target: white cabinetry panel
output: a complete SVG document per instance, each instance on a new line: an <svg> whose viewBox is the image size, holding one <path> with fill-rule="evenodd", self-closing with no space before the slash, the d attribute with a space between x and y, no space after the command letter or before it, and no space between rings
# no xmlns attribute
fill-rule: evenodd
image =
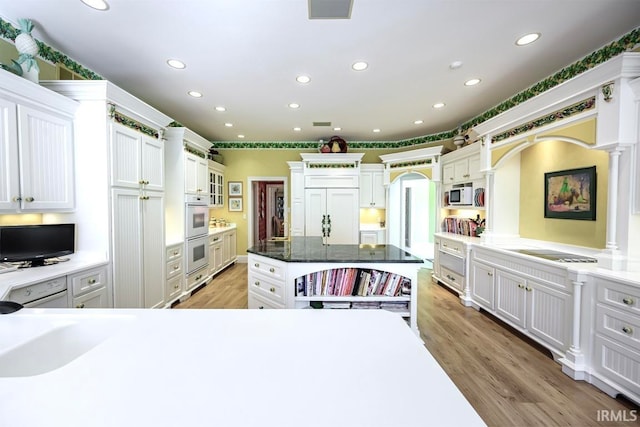
<svg viewBox="0 0 640 427"><path fill-rule="evenodd" d="M144 269L143 273L144 283L144 308L152 308L161 306L164 302L165 269L161 268L161 263L164 258L165 250L164 234L159 232L164 226L164 193L146 192L146 199L141 201L142 219L143 251Z"/></svg>
<svg viewBox="0 0 640 427"><path fill-rule="evenodd" d="M323 217L325 222L330 221L330 230L327 243L334 244L359 244L359 202L358 189L348 188L307 188L305 192L305 211L306 215L305 226L305 235L323 237L322 227Z"/></svg>
<svg viewBox="0 0 640 427"><path fill-rule="evenodd" d="M16 104L2 99L0 99L0 210L14 210L18 208L19 202L13 200L20 196L19 173L19 159L18 155L17 134Z"/></svg>
<svg viewBox="0 0 640 427"><path fill-rule="evenodd" d="M140 188L142 177L141 167L142 167L140 148L142 141L142 134L134 130L119 124L112 124L111 139L111 154L112 160L111 164L112 174L112 179L111 184L115 186L136 189Z"/></svg>

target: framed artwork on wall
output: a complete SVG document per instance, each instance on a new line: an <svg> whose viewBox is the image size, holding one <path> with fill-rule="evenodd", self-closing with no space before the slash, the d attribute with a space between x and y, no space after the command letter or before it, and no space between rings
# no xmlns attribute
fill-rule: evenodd
<svg viewBox="0 0 640 427"><path fill-rule="evenodd" d="M544 215L545 218L551 218L585 220L596 221L596 166L581 168L545 173L544 181L544 196L545 200Z"/></svg>
<svg viewBox="0 0 640 427"><path fill-rule="evenodd" d="M241 212L243 209L243 205L242 200L244 200L240 197L229 197L228 210L234 212Z"/></svg>
<svg viewBox="0 0 640 427"><path fill-rule="evenodd" d="M236 181L231 181L229 182L228 183L228 195L231 196L242 196L242 182Z"/></svg>

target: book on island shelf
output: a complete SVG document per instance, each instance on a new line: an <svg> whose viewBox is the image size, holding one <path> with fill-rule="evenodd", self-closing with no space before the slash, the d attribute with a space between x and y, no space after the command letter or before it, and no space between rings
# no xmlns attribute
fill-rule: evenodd
<svg viewBox="0 0 640 427"><path fill-rule="evenodd" d="M349 267L347 268L339 268L310 273L296 278L295 283L296 296L386 296L390 297L401 296L411 296L411 280L401 275L373 269L362 269Z"/></svg>

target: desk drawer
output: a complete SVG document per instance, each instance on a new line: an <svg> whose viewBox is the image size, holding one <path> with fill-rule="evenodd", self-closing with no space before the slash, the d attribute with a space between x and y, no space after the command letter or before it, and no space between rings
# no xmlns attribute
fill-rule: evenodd
<svg viewBox="0 0 640 427"><path fill-rule="evenodd" d="M632 347L640 351L640 317L629 314L619 310L614 309L598 303L596 311L597 315L596 332L612 338L627 346Z"/></svg>
<svg viewBox="0 0 640 427"><path fill-rule="evenodd" d="M451 270L450 270L443 266L441 266L440 271L440 276L441 280L445 282L460 291L462 291L464 287L464 276L461 275Z"/></svg>
<svg viewBox="0 0 640 427"><path fill-rule="evenodd" d="M183 260L184 259L180 258L175 260L167 262L166 275L166 279L168 280L174 277L183 273Z"/></svg>
<svg viewBox="0 0 640 427"><path fill-rule="evenodd" d="M250 257L249 260L249 271L263 274L274 279L284 279L285 270L284 265L275 261L271 260L266 260L263 258L258 259Z"/></svg>
<svg viewBox="0 0 640 427"><path fill-rule="evenodd" d="M89 270L69 276L70 279L73 296L78 296L80 295L107 285L107 267L101 267L103 268Z"/></svg>
<svg viewBox="0 0 640 427"><path fill-rule="evenodd" d="M457 256L464 257L464 247L463 243L458 241L445 239L440 238L440 250L454 254L459 255Z"/></svg>
<svg viewBox="0 0 640 427"><path fill-rule="evenodd" d="M255 274L249 274L248 282L249 286L249 293L255 293L263 297L282 305L285 305L284 288L283 283L276 280L272 280L264 276Z"/></svg>
<svg viewBox="0 0 640 427"><path fill-rule="evenodd" d="M615 282L603 279L597 279L597 294L599 302L605 303L624 311L628 313L632 313L636 315L640 315L640 289L620 283Z"/></svg>

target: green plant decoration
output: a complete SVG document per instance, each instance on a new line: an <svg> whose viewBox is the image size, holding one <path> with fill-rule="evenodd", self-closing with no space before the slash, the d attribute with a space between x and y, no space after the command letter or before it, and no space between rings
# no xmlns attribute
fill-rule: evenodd
<svg viewBox="0 0 640 427"><path fill-rule="evenodd" d="M35 58L39 50L37 43L31 35L34 26L31 20L23 18L19 18L18 22L20 29L20 34L15 39L15 44L16 48L20 54L17 61L18 64L25 64L28 72L33 68L39 73L39 67Z"/></svg>
<svg viewBox="0 0 640 427"><path fill-rule="evenodd" d="M1 68L8 71L13 73L19 76L22 76L23 72L22 73L22 68L18 62L12 59L12 64L7 65L5 64L0 63L0 68Z"/></svg>

